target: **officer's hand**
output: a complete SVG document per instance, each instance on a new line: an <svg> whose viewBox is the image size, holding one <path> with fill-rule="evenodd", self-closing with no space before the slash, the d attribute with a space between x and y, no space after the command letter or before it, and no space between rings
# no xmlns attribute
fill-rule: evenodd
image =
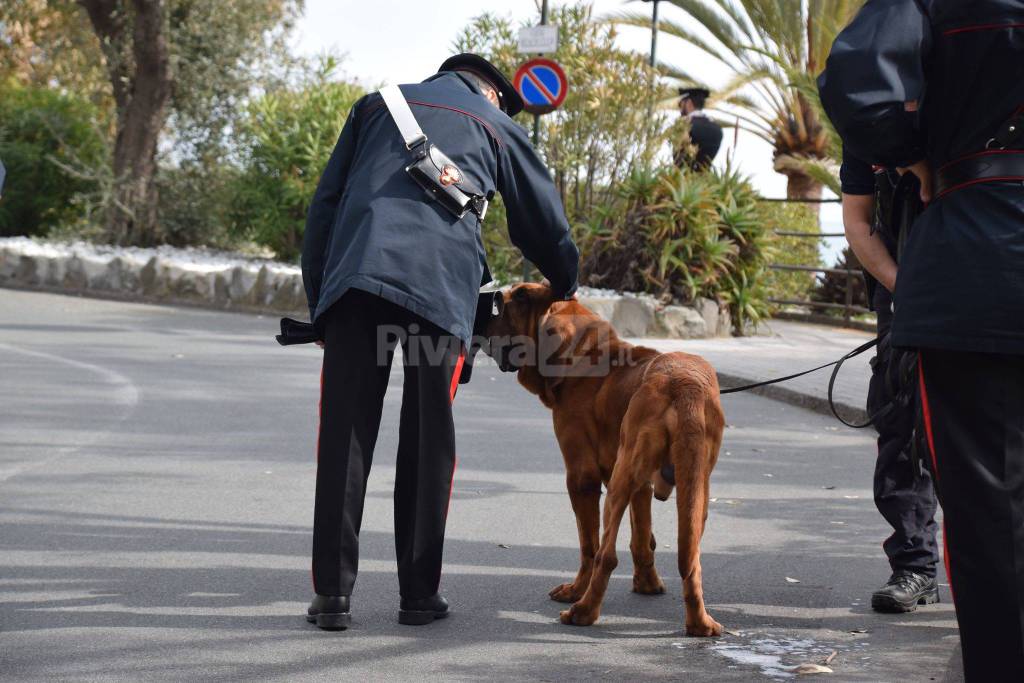
<svg viewBox="0 0 1024 683"><path fill-rule="evenodd" d="M323 341L318 341L320 340L316 341L315 342L315 343L319 348L324 349L325 347L325 345Z"/></svg>
<svg viewBox="0 0 1024 683"><path fill-rule="evenodd" d="M917 177L921 184L920 194L921 200L925 203L929 203L933 197L933 174L930 165L927 160L922 160L909 167L897 169L902 174L908 172L912 173Z"/></svg>

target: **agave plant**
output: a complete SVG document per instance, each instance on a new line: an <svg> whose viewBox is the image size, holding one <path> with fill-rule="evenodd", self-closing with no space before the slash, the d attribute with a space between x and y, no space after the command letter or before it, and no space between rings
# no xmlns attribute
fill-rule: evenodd
<svg viewBox="0 0 1024 683"><path fill-rule="evenodd" d="M769 252L770 237L763 210L749 181L729 166L706 173L671 167L637 170L621 184L616 201L578 233L582 253L581 276L585 285L651 293L666 302L691 302L701 296L729 302L735 329L744 331L767 313L767 289L757 284L763 277Z"/></svg>
<svg viewBox="0 0 1024 683"><path fill-rule="evenodd" d="M679 8L705 31L694 31L687 25L668 19L660 22L660 31L685 41L732 71L726 83L711 85L684 69L664 64L659 68L663 74L684 84L702 85L713 91L708 107L773 146L775 169L788 177L787 193L790 198L807 199L820 197L823 184L836 189L835 164L839 157L839 140L821 109L813 79L820 73L834 38L861 6L864 0L662 0ZM611 18L617 24L648 27L650 22L646 13L627 12Z"/></svg>

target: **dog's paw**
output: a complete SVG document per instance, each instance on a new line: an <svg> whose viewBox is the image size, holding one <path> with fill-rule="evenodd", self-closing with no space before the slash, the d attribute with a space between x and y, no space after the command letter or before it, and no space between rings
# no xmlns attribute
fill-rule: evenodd
<svg viewBox="0 0 1024 683"><path fill-rule="evenodd" d="M560 613L560 620L562 624L582 626L588 626L594 623L597 619L597 614L596 610L590 610L582 607L580 603L574 603L571 608Z"/></svg>
<svg viewBox="0 0 1024 683"><path fill-rule="evenodd" d="M583 591L576 588L575 583L565 583L556 587L549 592L549 596L552 600L565 603L575 603L582 597Z"/></svg>
<svg viewBox="0 0 1024 683"><path fill-rule="evenodd" d="M665 586L663 582L655 571L651 570L640 574L635 574L633 580L633 592L645 595L657 595L665 593Z"/></svg>
<svg viewBox="0 0 1024 683"><path fill-rule="evenodd" d="M686 635L692 637L714 637L721 636L723 632L723 627L708 615L704 614L704 618L693 623L686 623Z"/></svg>

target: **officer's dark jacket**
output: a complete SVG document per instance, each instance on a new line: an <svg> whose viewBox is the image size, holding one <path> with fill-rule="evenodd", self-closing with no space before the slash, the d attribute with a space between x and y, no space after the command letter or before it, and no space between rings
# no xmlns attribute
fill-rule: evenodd
<svg viewBox="0 0 1024 683"><path fill-rule="evenodd" d="M887 166L907 166L926 158L934 170L967 155L981 153L1000 126L1024 104L1024 0L869 0L851 24L838 36L819 84L822 101L848 150L865 162ZM901 260L895 298L894 343L902 346L1002 353L1024 353L1024 185L1018 182L985 182L958 189L931 203L914 225ZM905 112L904 102L920 100L920 116Z"/></svg>
<svg viewBox="0 0 1024 683"><path fill-rule="evenodd" d="M308 213L302 253L302 273L313 322L350 288L362 289L404 307L467 342L471 337L478 293L486 268L480 221L470 212L460 221L427 196L403 169L412 159L379 93L363 97L353 108L319 184ZM511 240L547 277L558 294L570 295L577 287L578 257L557 191L522 128L491 104L470 80L454 72L441 72L421 83L400 87L424 133L485 193L500 192L506 206Z"/></svg>
<svg viewBox="0 0 1024 683"><path fill-rule="evenodd" d="M721 146L723 135L722 127L702 113L690 116L690 137L692 142L698 149L694 162L697 167L703 169L710 167Z"/></svg>

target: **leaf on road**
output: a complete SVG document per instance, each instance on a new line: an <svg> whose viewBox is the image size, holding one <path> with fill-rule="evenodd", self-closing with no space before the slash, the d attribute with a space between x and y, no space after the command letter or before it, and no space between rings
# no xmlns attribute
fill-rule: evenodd
<svg viewBox="0 0 1024 683"><path fill-rule="evenodd" d="M801 581L797 579L790 577L786 576L788 577L785 577L786 582L796 584L801 583Z"/></svg>
<svg viewBox="0 0 1024 683"><path fill-rule="evenodd" d="M804 663L790 669L791 672L800 675L806 675L828 673L834 673L832 669L826 666L814 663Z"/></svg>
<svg viewBox="0 0 1024 683"><path fill-rule="evenodd" d="M822 664L827 666L830 665L835 658L838 654L838 651L833 651L823 660Z"/></svg>
<svg viewBox="0 0 1024 683"><path fill-rule="evenodd" d="M831 485L827 486L823 486L822 488L825 490L835 490L836 488L835 486Z"/></svg>
<svg viewBox="0 0 1024 683"><path fill-rule="evenodd" d="M869 633L868 629L864 628L859 628L857 629L853 629L849 631L849 633L854 634L865 634Z"/></svg>
<svg viewBox="0 0 1024 683"><path fill-rule="evenodd" d="M511 546L508 545L503 543L499 543L497 547L505 549L510 549Z"/></svg>

